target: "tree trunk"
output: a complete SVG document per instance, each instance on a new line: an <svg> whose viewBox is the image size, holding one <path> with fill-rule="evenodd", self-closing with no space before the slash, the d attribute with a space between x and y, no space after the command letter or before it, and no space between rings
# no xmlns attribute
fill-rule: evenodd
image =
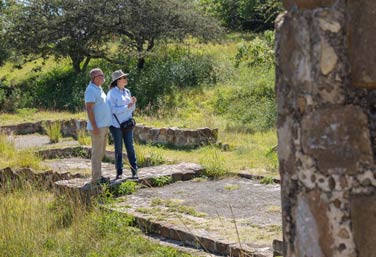
<svg viewBox="0 0 376 257"><path fill-rule="evenodd" d="M87 68L88 65L91 59L91 57L86 57L84 63L82 67L81 72L84 72L82 73L86 72Z"/></svg>
<svg viewBox="0 0 376 257"><path fill-rule="evenodd" d="M81 73L81 69L80 65L83 59L82 57L75 55L77 56L70 56L70 57L72 61L73 71L74 69L75 74L77 74Z"/></svg>
<svg viewBox="0 0 376 257"><path fill-rule="evenodd" d="M145 61L144 57L139 57L138 60L137 66L138 70L142 70L144 67Z"/></svg>

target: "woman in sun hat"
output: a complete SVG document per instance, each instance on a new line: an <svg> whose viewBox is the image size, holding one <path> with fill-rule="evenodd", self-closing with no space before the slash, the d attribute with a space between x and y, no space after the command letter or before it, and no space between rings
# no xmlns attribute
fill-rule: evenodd
<svg viewBox="0 0 376 257"><path fill-rule="evenodd" d="M123 140L125 145L133 179L138 179L137 172L137 162L133 142L133 129L128 130L126 131L122 130L120 124L130 120L133 118L133 112L135 109L137 100L125 86L128 84L128 74L123 72L122 70L116 70L111 74L112 81L109 87L110 89L107 94L107 101L111 109L112 117L112 122L109 128L114 141L115 153L115 165L117 174L116 179L121 178L123 173Z"/></svg>

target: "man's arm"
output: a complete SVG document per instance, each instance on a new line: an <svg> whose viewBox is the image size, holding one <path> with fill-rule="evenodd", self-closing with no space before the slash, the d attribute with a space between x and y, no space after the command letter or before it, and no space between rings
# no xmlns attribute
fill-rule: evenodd
<svg viewBox="0 0 376 257"><path fill-rule="evenodd" d="M92 134L99 134L99 130L96 123L94 112L94 107L95 103L93 102L89 102L87 103L86 104L86 111L87 109L88 118L92 126L93 130Z"/></svg>

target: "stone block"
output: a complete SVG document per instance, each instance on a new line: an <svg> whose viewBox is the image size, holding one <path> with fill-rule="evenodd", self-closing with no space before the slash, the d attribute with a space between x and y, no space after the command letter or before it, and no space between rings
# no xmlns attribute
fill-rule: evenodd
<svg viewBox="0 0 376 257"><path fill-rule="evenodd" d="M174 182L183 180L183 174L179 172L180 173L174 173L170 176L172 176L172 179Z"/></svg>
<svg viewBox="0 0 376 257"><path fill-rule="evenodd" d="M205 249L207 251L211 252L215 252L216 248L215 247L215 241L213 239L202 237L200 237L199 240L200 244L204 250Z"/></svg>
<svg viewBox="0 0 376 257"><path fill-rule="evenodd" d="M375 23L376 1L372 0L350 0L347 5L348 21L349 53L351 68L352 84L357 87L376 88L376 71L374 67L376 66L376 59L372 57L376 55L376 28Z"/></svg>
<svg viewBox="0 0 376 257"><path fill-rule="evenodd" d="M221 241L216 241L215 244L215 250L216 248L215 252L218 253L225 255L229 255L230 253L230 247L229 243L219 242Z"/></svg>
<svg viewBox="0 0 376 257"><path fill-rule="evenodd" d="M358 253L357 257L365 257L374 256L376 252L375 236L376 234L376 195L354 195L350 198L351 206L351 216L352 224L354 239L356 247Z"/></svg>
<svg viewBox="0 0 376 257"><path fill-rule="evenodd" d="M332 5L335 1L336 0L283 0L283 4L284 8L289 9L294 6L297 6L298 8L305 9L311 9L323 7L328 7Z"/></svg>
<svg viewBox="0 0 376 257"><path fill-rule="evenodd" d="M182 176L182 180L185 181L193 179L196 175L197 174L193 171L187 171L189 172L184 172Z"/></svg>
<svg viewBox="0 0 376 257"><path fill-rule="evenodd" d="M178 241L182 241L183 237L183 232L179 230L172 228L170 230L169 237L170 239Z"/></svg>
<svg viewBox="0 0 376 257"><path fill-rule="evenodd" d="M367 117L359 107L351 106L341 106L328 109L322 109L312 113L304 117L302 123L302 146L304 153L316 159L319 170L324 174L356 174L357 170L357 165L361 162L373 163L373 156L370 139L369 131L363 128L368 128L368 121Z"/></svg>
<svg viewBox="0 0 376 257"><path fill-rule="evenodd" d="M277 28L280 36L278 39L278 50L277 60L279 71L280 79L289 85L289 87L298 87L295 89L299 91L299 87L308 85L313 82L312 74L313 66L310 53L311 49L311 35L310 30L311 30L308 19L304 16L298 13L291 13L283 17L283 20ZM284 105L284 101L289 101L278 97L278 103ZM276 96L279 97L283 97L283 93ZM283 88L283 90L287 90L287 88Z"/></svg>
<svg viewBox="0 0 376 257"><path fill-rule="evenodd" d="M283 251L284 253L283 249L284 248L283 246L283 242L279 240L275 239L274 239L272 244L273 252L277 254L275 255L283 256Z"/></svg>
<svg viewBox="0 0 376 257"><path fill-rule="evenodd" d="M317 257L334 256L332 246L334 241L329 224L329 219L327 214L328 210L328 203L322 199L320 190L316 189L307 193L301 193L298 197L298 201L294 216L296 217L296 237L298 249L297 248L298 256L313 256Z"/></svg>
<svg viewBox="0 0 376 257"><path fill-rule="evenodd" d="M170 230L172 229L166 226L161 226L160 231L160 235L165 238L170 238Z"/></svg>

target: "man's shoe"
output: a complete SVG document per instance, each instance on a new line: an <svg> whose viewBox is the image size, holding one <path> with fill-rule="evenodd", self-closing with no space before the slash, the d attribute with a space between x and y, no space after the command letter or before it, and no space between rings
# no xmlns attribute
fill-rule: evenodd
<svg viewBox="0 0 376 257"><path fill-rule="evenodd" d="M117 174L115 180L122 179L122 174Z"/></svg>

